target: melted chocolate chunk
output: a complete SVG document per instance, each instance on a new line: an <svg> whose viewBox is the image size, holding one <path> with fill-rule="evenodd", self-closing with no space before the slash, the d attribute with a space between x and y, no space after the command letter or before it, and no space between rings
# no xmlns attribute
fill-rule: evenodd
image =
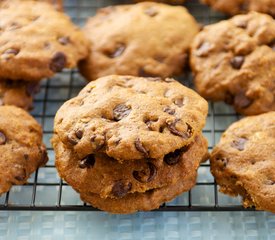
<svg viewBox="0 0 275 240"><path fill-rule="evenodd" d="M149 162L147 162L148 166L148 170L147 171L145 170L137 171L133 171L133 177L138 181L142 183L147 183L153 180L155 177L157 173L157 169L153 163Z"/></svg>
<svg viewBox="0 0 275 240"><path fill-rule="evenodd" d="M169 108L171 107L165 107L163 111L171 115L174 115L175 113L175 109Z"/></svg>
<svg viewBox="0 0 275 240"><path fill-rule="evenodd" d="M146 159L147 157L148 159L149 155L147 151L142 144L139 138L137 138L134 143L137 150L143 154Z"/></svg>
<svg viewBox="0 0 275 240"><path fill-rule="evenodd" d="M193 132L193 130L191 126L187 123L186 122L187 127L187 131L183 133L184 132L181 132L176 129L176 125L179 120L180 119L176 119L175 121L169 124L167 124L167 127L172 134L179 136L185 139L187 139L191 137Z"/></svg>
<svg viewBox="0 0 275 240"><path fill-rule="evenodd" d="M130 114L131 110L132 109L124 104L119 104L121 105L117 105L114 109L113 112L114 120L119 121L126 117Z"/></svg>
<svg viewBox="0 0 275 240"><path fill-rule="evenodd" d="M83 131L79 129L75 132L76 137L79 139L81 139L83 136Z"/></svg>
<svg viewBox="0 0 275 240"><path fill-rule="evenodd" d="M241 92L237 94L234 99L234 105L238 108L244 108L242 109L249 107L253 102L252 100L247 97L246 96L244 92Z"/></svg>
<svg viewBox="0 0 275 240"><path fill-rule="evenodd" d="M132 184L130 183L126 184L121 180L117 181L113 186L112 189L112 193L115 197L120 198L124 197L131 189L132 188Z"/></svg>
<svg viewBox="0 0 275 240"><path fill-rule="evenodd" d="M240 69L242 66L245 60L244 56L235 56L232 60L231 58L231 62L230 62L232 67L235 69Z"/></svg>
<svg viewBox="0 0 275 240"><path fill-rule="evenodd" d="M80 161L79 166L79 167L83 169L86 168L92 168L94 166L95 162L95 158L93 154L91 154L89 155Z"/></svg>
<svg viewBox="0 0 275 240"><path fill-rule="evenodd" d="M164 158L165 163L169 165L173 165L177 164L180 160L182 153L181 149L178 149L173 152L165 155Z"/></svg>
<svg viewBox="0 0 275 240"><path fill-rule="evenodd" d="M60 52L56 52L58 53L55 53L51 61L49 66L50 70L52 70L54 72L59 72L63 70L63 69L66 65L67 59L64 53Z"/></svg>
<svg viewBox="0 0 275 240"><path fill-rule="evenodd" d="M4 133L2 132L0 132L0 145L4 145L6 143L7 139Z"/></svg>

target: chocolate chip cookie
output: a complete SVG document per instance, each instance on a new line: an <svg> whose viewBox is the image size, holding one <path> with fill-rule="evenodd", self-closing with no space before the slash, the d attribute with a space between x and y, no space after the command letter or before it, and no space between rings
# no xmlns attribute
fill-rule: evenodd
<svg viewBox="0 0 275 240"><path fill-rule="evenodd" d="M110 158L104 154L91 154L83 159L79 159L72 149L67 149L57 136L54 137L52 142L54 147L56 158L56 166L60 176L78 192L83 193L89 192L98 194L102 198L120 198L127 194L136 192L143 193L151 189L159 188L174 184L185 176L185 164L191 159L203 159L202 156L207 154L207 141L200 135L196 137L194 142L189 145L170 153L159 159L143 159L121 163L114 159Z"/></svg>
<svg viewBox="0 0 275 240"><path fill-rule="evenodd" d="M254 206L258 209L270 211L275 213L275 112L270 112L257 116L247 117L233 124L226 130L221 139L211 154L211 171L220 187L220 191L233 196L240 195L243 197L243 205L246 207Z"/></svg>
<svg viewBox="0 0 275 240"><path fill-rule="evenodd" d="M84 30L91 43L91 52L90 56L79 64L81 73L89 80L93 80L103 76L112 74L140 76L145 77L168 77L174 75L178 75L182 73L187 63L189 48L194 37L200 29L195 20L187 11L184 7L178 6L171 6L159 3L147 2L132 5L114 6L104 8L99 10L96 15L88 20Z"/></svg>
<svg viewBox="0 0 275 240"><path fill-rule="evenodd" d="M42 131L41 126L37 123L35 119L22 109L12 106L0 106L0 157L0 167L1 171L0 180L0 194L9 191L12 185L25 184L29 176L39 167L45 164L48 159L45 146L42 142Z"/></svg>
<svg viewBox="0 0 275 240"><path fill-rule="evenodd" d="M275 17L275 1L273 0L201 0L201 3L202 2L209 5L215 9L216 10L221 11L227 14L232 15L249 12L250 11L255 11L269 14L274 17Z"/></svg>
<svg viewBox="0 0 275 240"><path fill-rule="evenodd" d="M22 108L26 110L32 110L33 106L33 95L39 91L39 83L35 82L31 82L15 81L5 80L7 81L0 81L0 106L3 105L13 105Z"/></svg>
<svg viewBox="0 0 275 240"><path fill-rule="evenodd" d="M54 129L55 132L68 149L70 148L77 152L79 158L83 159L90 154L97 152L102 152L113 158L122 161L149 158L160 158L193 142L195 136L200 133L205 123L205 119L208 111L208 103L192 90L169 78L164 79L158 78L147 78L111 75L111 76L104 77L90 83L80 92L78 96L66 102L58 111L55 118Z"/></svg>
<svg viewBox="0 0 275 240"><path fill-rule="evenodd" d="M192 45L191 63L195 78L195 85L197 90L204 98L214 101L223 101L234 106L237 112L246 115L253 115L275 110L275 20L271 17L265 14L253 12L246 15L240 15L236 16L231 19L207 26L197 35Z"/></svg>
<svg viewBox="0 0 275 240"><path fill-rule="evenodd" d="M3 79L34 81L53 76L56 72L60 72L64 68L71 68L75 67L78 61L86 57L89 51L89 43L82 32L70 21L69 17L62 13L55 10L53 6L47 3L42 2L30 1L9 0L0 2L0 78Z"/></svg>

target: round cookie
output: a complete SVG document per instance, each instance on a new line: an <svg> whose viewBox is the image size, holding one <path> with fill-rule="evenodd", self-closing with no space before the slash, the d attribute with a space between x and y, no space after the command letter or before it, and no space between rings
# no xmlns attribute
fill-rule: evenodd
<svg viewBox="0 0 275 240"><path fill-rule="evenodd" d="M0 167L1 171L0 180L0 194L9 191L12 185L17 185L26 183L29 176L39 167L45 164L48 160L45 146L42 142L42 131L41 126L37 123L35 119L22 109L12 106L0 106L0 157Z"/></svg>
<svg viewBox="0 0 275 240"><path fill-rule="evenodd" d="M86 57L89 52L89 43L82 32L70 21L69 17L62 13L57 11L50 4L42 2L28 1L11 0L0 2L0 78L4 79L19 80L36 81L46 77L50 77L64 68L72 68L76 66L78 61Z"/></svg>
<svg viewBox="0 0 275 240"><path fill-rule="evenodd" d="M39 91L39 83L34 82L34 83L30 82L16 81L3 80L5 81L0 81L0 106L3 105L13 105L22 108L26 110L32 110L33 106L33 95Z"/></svg>
<svg viewBox="0 0 275 240"><path fill-rule="evenodd" d="M204 158L206 161L208 148L207 140L200 135L196 137L195 141L188 146L171 153L160 159L142 159L134 161L127 161L122 164L116 160L108 157L104 154L100 154L90 155L84 159L79 159L71 149L67 149L61 141L55 136L52 141L54 147L56 159L55 165L61 177L79 193L90 192L98 194L102 198L120 198L130 193L140 192L142 193L151 189L164 187L168 185L174 184L180 180L184 175L185 163L189 159L202 159L203 153L205 156Z"/></svg>
<svg viewBox="0 0 275 240"><path fill-rule="evenodd" d="M275 130L275 112L271 112L256 116L247 117L233 124L226 130L221 139L211 154L211 171L220 187L220 191L233 196L240 195L243 197L243 205L246 207L254 206L258 209L270 211L275 213Z"/></svg>
<svg viewBox="0 0 275 240"><path fill-rule="evenodd" d="M197 157L193 158L188 158L183 161L182 168L182 177L176 182L170 185L158 188L151 189L143 193L129 193L124 196L120 198L102 198L98 195L90 192L84 193L80 192L81 199L85 202L89 203L93 206L105 211L113 213L124 213L122 214L132 213L138 211L147 211L155 209L159 207L163 203L171 200L182 193L190 190L194 186L196 182L197 170L199 168L200 162L204 159L207 149L204 149Z"/></svg>
<svg viewBox="0 0 275 240"><path fill-rule="evenodd" d="M129 75L147 77L167 77L181 74L188 62L189 47L194 37L199 32L199 27L195 20L187 11L184 7L178 6L171 6L163 4L150 2L146 2L138 4L108 7L99 10L95 16L89 19L84 28L85 35L90 39L91 45L91 52L90 56L79 64L80 72L89 80L93 80L105 76L113 74L122 75Z"/></svg>
<svg viewBox="0 0 275 240"><path fill-rule="evenodd" d="M273 0L202 0L200 1L204 3L211 6L212 7L216 10L221 11L227 14L232 15L249 12L250 11L255 11L269 14L274 17L275 17L275 1Z"/></svg>
<svg viewBox="0 0 275 240"><path fill-rule="evenodd" d="M265 14L253 12L246 15L240 15L236 16L231 19L207 26L197 35L192 45L191 56L191 64L195 77L195 86L200 95L209 100L216 101L223 101L233 105L237 112L246 115L253 115L275 110L275 31L275 20L271 17Z"/></svg>
<svg viewBox="0 0 275 240"><path fill-rule="evenodd" d="M57 112L54 123L54 130L66 147L74 149L81 160L90 154L98 152L102 152L113 158L121 161L126 160L132 160L148 158L160 158L167 154L183 147L194 141L194 137L200 133L204 125L208 110L208 106L207 102L192 90L182 85L173 79L147 78L111 75L111 76L104 77L90 83L80 92L78 96L66 102Z"/></svg>

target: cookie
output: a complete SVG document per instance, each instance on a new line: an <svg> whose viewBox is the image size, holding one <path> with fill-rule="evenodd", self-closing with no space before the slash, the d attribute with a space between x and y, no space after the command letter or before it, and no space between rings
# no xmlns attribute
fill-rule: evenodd
<svg viewBox="0 0 275 240"><path fill-rule="evenodd" d="M233 124L226 130L221 139L211 154L211 171L220 187L220 191L233 196L240 195L243 197L243 206L250 207L254 206L258 209L270 211L275 213L275 127L275 112L269 112L262 115L247 117Z"/></svg>
<svg viewBox="0 0 275 240"><path fill-rule="evenodd" d="M231 1L225 0L201 0L201 2L206 4L212 7L216 10L226 13L226 14L233 15L241 13L246 13L250 11L255 11L264 13L269 14L274 17L275 17L275 1L273 0L229 0Z"/></svg>
<svg viewBox="0 0 275 240"><path fill-rule="evenodd" d="M39 83L34 82L12 81L7 80L5 81L0 81L0 106L5 105L11 105L16 106L22 108L26 110L32 110L33 106L33 95L39 91Z"/></svg>
<svg viewBox="0 0 275 240"><path fill-rule="evenodd" d="M97 194L102 198L120 198L124 195L137 192L143 193L151 189L159 188L174 184L185 176L185 164L191 159L202 159L203 153L207 158L207 141L200 135L196 137L194 142L187 146L166 155L160 159L142 159L134 161L127 161L122 164L116 160L108 157L104 154L92 154L83 159L79 159L72 149L67 149L57 136L54 137L52 142L54 147L56 159L55 164L61 177L78 192L82 193L89 192ZM116 189L126 189L122 192Z"/></svg>
<svg viewBox="0 0 275 240"><path fill-rule="evenodd" d="M0 194L9 191L12 185L19 185L26 183L29 176L39 167L45 164L48 159L45 146L42 142L42 131L41 126L37 123L35 119L22 109L12 106L0 106L0 157L0 167L1 171L0 180Z"/></svg>
<svg viewBox="0 0 275 240"><path fill-rule="evenodd" d="M82 32L70 21L69 17L62 13L56 11L52 5L42 2L28 1L11 0L0 2L0 79L4 79L33 81L37 81L43 78L52 76L56 73L62 71L63 68L71 68L75 67L78 61L86 57L89 51L89 43Z"/></svg>
<svg viewBox="0 0 275 240"><path fill-rule="evenodd" d="M147 2L137 4L107 7L99 10L96 15L88 20L84 28L84 31L89 39L91 46L91 56L79 63L80 71L88 80L93 80L105 76L113 74L122 75L129 75L147 77L167 77L181 74L188 63L188 55L190 45L194 37L199 32L199 27L195 20L184 7L178 6L171 6L159 3Z"/></svg>
<svg viewBox="0 0 275 240"><path fill-rule="evenodd" d="M63 9L63 1L61 0L41 0L52 4L53 4L56 9L60 11L64 10Z"/></svg>
<svg viewBox="0 0 275 240"><path fill-rule="evenodd" d="M237 112L246 115L254 115L275 110L275 31L275 21L269 15L252 12L246 15L239 15L227 20L207 26L197 35L192 45L191 56L191 64L195 77L195 86L200 95L209 100L216 101L224 101L229 104L233 105Z"/></svg>
<svg viewBox="0 0 275 240"><path fill-rule="evenodd" d="M138 211L147 211L158 208L163 203L171 200L182 193L190 190L194 186L196 182L197 170L207 151L207 147L206 145L201 148L201 152L197 154L196 157L186 158L182 161L181 166L182 173L180 178L175 182L170 185L165 186L158 188L154 188L146 191L142 193L139 192L127 193L124 191L129 189L119 185L115 189L116 192L121 194L121 198L113 198L109 197L105 198L101 198L99 194L97 194L90 192L80 192L81 199L85 202L90 203L94 207L113 213L120 213L125 214L132 213Z"/></svg>
<svg viewBox="0 0 275 240"><path fill-rule="evenodd" d="M81 160L90 154L101 152L105 153L110 157L114 158L120 161L141 159L148 158L160 158L167 154L183 147L193 142L195 136L200 133L204 125L208 110L208 106L207 102L192 90L169 78L164 79L158 78L143 78L139 77L110 75L89 83L79 94L78 96L64 103L58 111L55 118L54 125L54 130L66 147L74 149Z"/></svg>

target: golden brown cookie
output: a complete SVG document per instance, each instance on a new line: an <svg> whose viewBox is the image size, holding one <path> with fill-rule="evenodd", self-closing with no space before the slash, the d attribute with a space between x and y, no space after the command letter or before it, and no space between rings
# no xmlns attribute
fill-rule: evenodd
<svg viewBox="0 0 275 240"><path fill-rule="evenodd" d="M48 160L45 146L42 142L42 131L41 126L37 123L35 119L22 109L12 106L0 106L0 157L0 168L1 172L0 179L0 194L9 191L12 185L19 185L26 183L31 173L32 173L39 167L45 164Z"/></svg>
<svg viewBox="0 0 275 240"><path fill-rule="evenodd" d="M174 152L170 153L159 159L143 159L121 163L114 159L110 158L104 154L91 154L83 159L79 159L73 150L66 148L56 135L53 139L52 143L54 147L56 160L56 166L60 176L78 192L83 193L89 192L98 194L102 198L120 198L127 194L136 192L143 193L151 189L160 188L165 187L169 185L174 184L184 177L185 164L191 159L202 159L202 155L207 153L207 141L200 135L196 137L194 142L187 146ZM191 169L189 171L197 171Z"/></svg>
<svg viewBox="0 0 275 240"><path fill-rule="evenodd" d="M258 209L270 211L275 213L275 112L268 113L251 117L247 117L233 124L226 130L221 139L211 154L211 171L220 187L220 191L233 196L240 195L243 197L243 206L250 207L254 206Z"/></svg>
<svg viewBox="0 0 275 240"><path fill-rule="evenodd" d="M9 0L0 2L0 78L3 79L35 81L47 77L53 76L56 72L60 72L64 68L72 68L76 66L78 61L86 57L89 51L89 44L83 33L70 21L69 17L62 13L55 10L50 4L42 2L13 0Z"/></svg>
<svg viewBox="0 0 275 240"><path fill-rule="evenodd" d="M237 112L246 115L253 115L275 110L275 31L275 20L271 17L265 14L252 12L245 15L239 15L227 20L207 26L197 35L192 45L191 56L191 64L195 77L195 86L200 95L209 100L216 101L224 101L234 106Z"/></svg>
<svg viewBox="0 0 275 240"><path fill-rule="evenodd" d="M2 80L4 81L0 81L0 106L3 105L13 105L22 108L26 110L32 110L33 106L33 95L39 91L39 83L35 82L12 81L8 80Z"/></svg>
<svg viewBox="0 0 275 240"><path fill-rule="evenodd" d="M178 6L171 6L163 4L150 2L145 2L138 4L108 7L99 10L96 15L88 20L84 30L91 43L91 53L89 57L80 63L80 71L88 80L92 80L112 74L140 76L145 77L167 77L181 74L188 63L187 59L190 45L194 37L199 32L199 27L195 20L187 11L184 7Z"/></svg>
<svg viewBox="0 0 275 240"><path fill-rule="evenodd" d="M250 11L255 11L269 14L274 17L275 15L275 1L273 0L202 0L200 1L204 3L211 6L212 7L216 10L221 11L227 14L232 15L238 14L241 13L246 13Z"/></svg>
<svg viewBox="0 0 275 240"><path fill-rule="evenodd" d="M101 152L105 153L109 156L118 160L131 160L149 158L160 158L167 154L183 147L193 142L195 136L200 133L204 125L208 110L208 106L207 102L192 90L169 78L164 79L158 78L141 78L137 77L112 75L104 77L90 83L80 92L78 96L66 102L58 111L55 118L54 131L66 146L75 150L81 159L92 153Z"/></svg>
<svg viewBox="0 0 275 240"><path fill-rule="evenodd" d="M100 195L90 192L81 192L80 195L82 200L89 203L93 206L105 211L113 213L120 213L125 214L132 213L138 211L147 211L158 208L163 203L171 200L182 193L188 191L194 186L196 182L197 170L201 162L205 160L205 156L207 152L207 144L201 147L200 152L197 152L196 157L187 158L183 160L181 164L182 176L177 181L169 185L163 187L150 189L142 193L138 192L122 194L121 198L101 198ZM125 193L125 187L117 186L115 190L120 193Z"/></svg>

